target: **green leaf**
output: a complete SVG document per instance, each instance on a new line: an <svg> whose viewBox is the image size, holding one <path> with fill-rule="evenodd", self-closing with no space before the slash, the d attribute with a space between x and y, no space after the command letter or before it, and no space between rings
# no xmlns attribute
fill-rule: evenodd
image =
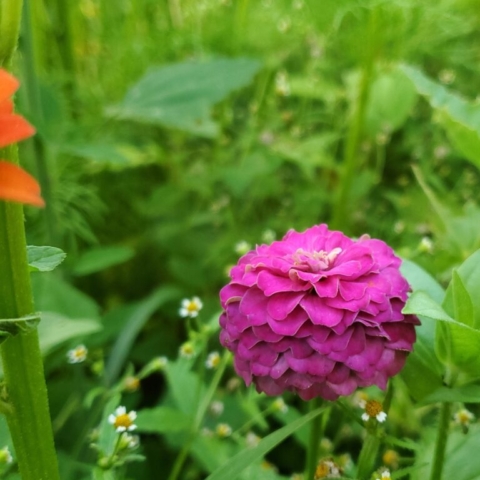
<svg viewBox="0 0 480 480"><path fill-rule="evenodd" d="M184 430L188 430L191 426L192 421L191 417L175 409L169 407L162 406L151 409L144 409L139 412L135 423L136 423L139 432L158 433L162 434L172 432L176 432Z"/></svg>
<svg viewBox="0 0 480 480"><path fill-rule="evenodd" d="M120 404L121 396L120 394L116 394L105 405L103 412L99 430L98 447L104 455L109 456L113 453L118 435L113 425L108 421L108 417L112 414L114 414L116 409Z"/></svg>
<svg viewBox="0 0 480 480"><path fill-rule="evenodd" d="M10 336L14 336L21 333L25 333L31 330L36 328L40 321L40 314L32 314L32 315L11 319L0 319L0 344L4 341Z"/></svg>
<svg viewBox="0 0 480 480"><path fill-rule="evenodd" d="M258 461L267 453L298 429L309 422L324 411L326 408L319 408L267 436L261 440L256 447L247 449L234 456L231 460L224 464L214 472L208 476L206 480L224 480L226 479L233 480L239 476L242 472L252 464Z"/></svg>
<svg viewBox="0 0 480 480"><path fill-rule="evenodd" d="M31 279L36 308L40 311L45 312L54 312L72 319L78 318L83 319L99 319L99 307L90 297L52 273L46 273L41 275L33 274Z"/></svg>
<svg viewBox="0 0 480 480"><path fill-rule="evenodd" d="M76 263L72 273L78 276L87 275L104 270L111 267L125 262L131 259L135 255L135 251L131 247L115 246L110 247L103 247L92 249L81 256Z"/></svg>
<svg viewBox="0 0 480 480"><path fill-rule="evenodd" d="M155 311L162 305L168 301L178 296L178 289L170 287L161 287L144 300L136 304L133 310L128 310L129 317L111 350L108 360L105 367L105 381L110 386L117 378L120 373L126 359L134 342L144 325Z"/></svg>
<svg viewBox="0 0 480 480"><path fill-rule="evenodd" d="M475 385L464 385L459 387L451 388L444 386L441 387L422 399L422 404L449 402L472 403L480 403L480 385Z"/></svg>
<svg viewBox="0 0 480 480"><path fill-rule="evenodd" d="M51 271L59 265L65 259L66 255L61 249L55 247L45 246L27 246L28 263L31 271L37 271L44 272Z"/></svg>
<svg viewBox="0 0 480 480"><path fill-rule="evenodd" d="M442 85L435 82L427 77L418 69L405 65L401 65L398 69L402 72L411 80L418 93L426 97L432 107L440 113L440 119L450 138L454 146L469 160L478 167L480 167L480 104L470 102L458 95L451 92Z"/></svg>
<svg viewBox="0 0 480 480"><path fill-rule="evenodd" d="M68 318L60 314L52 312L42 312L42 320L39 324L38 328L42 353L46 354L56 347L66 342L74 339L78 337L85 337L101 330L102 326L99 321L91 319L74 319Z"/></svg>
<svg viewBox="0 0 480 480"><path fill-rule="evenodd" d="M390 72L379 75L374 81L371 87L366 112L366 126L368 131L371 135L375 135L383 131L393 132L403 125L407 119L413 107L417 97L416 92L411 82L400 72L395 70Z"/></svg>
<svg viewBox="0 0 480 480"><path fill-rule="evenodd" d="M188 61L181 63L169 65L151 70L135 85L128 91L122 103L108 110L107 114L122 119L133 120L146 123L172 127L205 137L215 137L219 131L219 127L211 118L211 107L233 91L249 84L262 65L256 60L245 58L235 59L215 59L204 61Z"/></svg>
<svg viewBox="0 0 480 480"><path fill-rule="evenodd" d="M401 377L405 382L412 396L418 401L441 386L444 369L435 352L435 338L436 322L430 318L420 316L422 324L416 327L417 340L414 346L414 350L408 357L406 364L401 373ZM441 286L424 270L413 262L404 259L401 266L401 272L407 279L414 291L421 290L428 293L429 296L439 302L443 300L445 294Z"/></svg>
<svg viewBox="0 0 480 480"><path fill-rule="evenodd" d="M456 270L454 269L452 279L452 287L454 306L454 318L461 323L473 327L474 325L474 314L472 300L461 278Z"/></svg>

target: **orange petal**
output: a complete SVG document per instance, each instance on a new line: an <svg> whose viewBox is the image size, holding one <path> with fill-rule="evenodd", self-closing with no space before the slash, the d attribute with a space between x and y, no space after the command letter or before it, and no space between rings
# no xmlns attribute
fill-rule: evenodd
<svg viewBox="0 0 480 480"><path fill-rule="evenodd" d="M0 115L0 148L1 148L29 137L35 133L34 128L21 116L14 114L8 114L6 115Z"/></svg>
<svg viewBox="0 0 480 480"><path fill-rule="evenodd" d="M0 115L11 114L13 111L13 101L10 99L8 98L0 102Z"/></svg>
<svg viewBox="0 0 480 480"><path fill-rule="evenodd" d="M0 68L0 103L12 95L18 88L19 84L18 80L6 71Z"/></svg>
<svg viewBox="0 0 480 480"><path fill-rule="evenodd" d="M29 174L18 166L12 163L5 161L0 161L0 199L23 203L41 207L45 205L44 201L40 195L40 187L36 180Z"/></svg>

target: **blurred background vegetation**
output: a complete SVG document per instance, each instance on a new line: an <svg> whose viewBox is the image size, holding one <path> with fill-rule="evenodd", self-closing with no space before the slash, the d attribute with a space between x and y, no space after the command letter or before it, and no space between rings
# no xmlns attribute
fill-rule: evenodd
<svg viewBox="0 0 480 480"><path fill-rule="evenodd" d="M100 371L106 388L115 384L128 364L137 370L159 355L175 358L186 331L177 313L181 298L197 295L205 302L201 317L214 322L219 308L217 291L227 280L226 271L245 247L281 238L290 227L300 230L323 221L354 236L366 233L389 242L402 256L415 260L442 283L456 266L480 247L480 212L478 201L480 154L480 108L477 95L480 52L480 12L477 0L116 0L26 0L15 71L22 80L18 108L37 128L37 137L21 145L21 159L41 182L47 209L26 212L29 244L61 247L68 255L60 272L32 274L38 309L47 313L42 327L54 426L64 465L89 457L82 449L88 431L81 428L90 406L83 404L84 395L97 385ZM152 472L169 471L178 443L147 435L142 440L148 461L135 466L131 478L156 478ZM160 373L147 378L124 402L138 410L156 405L168 389ZM80 372L65 363L65 350L81 340L89 347L90 368ZM191 467L185 478L203 478L204 466ZM413 421L402 428L413 431L419 426ZM298 460L286 456L299 471ZM296 470L283 464L286 475ZM213 337L211 349L219 346Z"/></svg>

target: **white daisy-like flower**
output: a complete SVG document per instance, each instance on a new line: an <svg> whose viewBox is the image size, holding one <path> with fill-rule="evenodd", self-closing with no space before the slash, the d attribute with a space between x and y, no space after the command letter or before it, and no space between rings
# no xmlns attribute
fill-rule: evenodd
<svg viewBox="0 0 480 480"><path fill-rule="evenodd" d="M66 353L68 362L72 364L81 363L85 361L87 357L88 353L88 349L82 344L80 344Z"/></svg>
<svg viewBox="0 0 480 480"><path fill-rule="evenodd" d="M131 411L127 413L126 407L120 406L116 409L114 414L109 415L108 419L109 423L113 425L116 431L120 433L128 431L132 431L136 429L134 422L137 416L136 411Z"/></svg>
<svg viewBox="0 0 480 480"><path fill-rule="evenodd" d="M187 359L192 358L195 353L194 345L190 342L184 342L180 347L179 352L180 356Z"/></svg>
<svg viewBox="0 0 480 480"><path fill-rule="evenodd" d="M364 421L368 421L369 419L374 418L381 423L385 421L388 415L383 411L383 407L381 403L375 400L368 400L365 404L365 411L361 417Z"/></svg>
<svg viewBox="0 0 480 480"><path fill-rule="evenodd" d="M234 247L234 251L239 255L243 255L250 251L252 247L250 243L244 240L240 240L242 241L237 242Z"/></svg>
<svg viewBox="0 0 480 480"><path fill-rule="evenodd" d="M273 402L273 406L275 410L281 412L281 413L285 413L288 411L288 407L283 398L279 397Z"/></svg>
<svg viewBox="0 0 480 480"><path fill-rule="evenodd" d="M183 318L193 318L198 316L198 314L203 307L203 304L199 297L196 296L190 299L183 299L181 304L181 308L179 310L179 315Z"/></svg>
<svg viewBox="0 0 480 480"><path fill-rule="evenodd" d="M207 368L209 369L213 369L217 368L220 362L221 358L218 352L214 351L216 352L211 352L208 356L205 363Z"/></svg>
<svg viewBox="0 0 480 480"><path fill-rule="evenodd" d="M13 458L9 449L7 445L1 449L0 450L0 464L1 464L5 465L10 464L13 462Z"/></svg>
<svg viewBox="0 0 480 480"><path fill-rule="evenodd" d="M215 427L215 432L220 438L224 438L229 437L232 433L232 429L228 424L224 423L220 423Z"/></svg>

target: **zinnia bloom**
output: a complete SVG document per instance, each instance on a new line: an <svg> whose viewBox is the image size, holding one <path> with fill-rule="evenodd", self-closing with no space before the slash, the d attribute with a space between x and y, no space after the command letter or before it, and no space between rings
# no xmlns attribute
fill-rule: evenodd
<svg viewBox="0 0 480 480"><path fill-rule="evenodd" d="M305 401L319 396L330 401L352 393L358 388L376 385L384 390L389 378L401 370L416 338L414 326L420 323L415 316L401 314L410 287L399 271L401 261L383 241L363 236L356 241L337 231L329 231L327 226L323 224L311 228L302 233L290 230L281 241L261 246L243 256L231 271L231 282L220 291L220 298L224 311L220 318L222 345L234 353L235 369L248 385L254 383L258 391L274 396L286 391L296 392Z"/></svg>
<svg viewBox="0 0 480 480"><path fill-rule="evenodd" d="M35 133L34 128L22 117L13 113L13 103L10 98L17 89L19 84L16 79L4 70L0 69L0 148L27 138ZM40 187L34 178L15 164L5 161L0 161L0 199L30 204L36 206L44 206L44 202L40 195Z"/></svg>

